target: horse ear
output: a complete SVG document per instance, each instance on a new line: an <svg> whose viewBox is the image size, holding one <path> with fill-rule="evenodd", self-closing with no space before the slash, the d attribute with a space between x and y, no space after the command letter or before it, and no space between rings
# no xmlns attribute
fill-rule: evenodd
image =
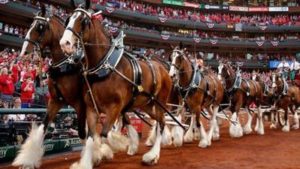
<svg viewBox="0 0 300 169"><path fill-rule="evenodd" d="M85 9L89 9L90 7L90 0L86 0L85 3Z"/></svg>
<svg viewBox="0 0 300 169"><path fill-rule="evenodd" d="M41 3L40 2L41 11L41 15L39 16L45 17L46 13L46 9L45 4Z"/></svg>
<svg viewBox="0 0 300 169"><path fill-rule="evenodd" d="M71 0L71 8L76 9L76 6L74 0Z"/></svg>
<svg viewBox="0 0 300 169"><path fill-rule="evenodd" d="M179 48L182 49L183 49L183 43L181 41L179 44Z"/></svg>

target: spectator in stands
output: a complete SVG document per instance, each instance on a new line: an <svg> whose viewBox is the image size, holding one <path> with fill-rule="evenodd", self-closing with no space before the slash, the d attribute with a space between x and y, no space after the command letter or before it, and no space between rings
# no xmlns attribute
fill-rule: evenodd
<svg viewBox="0 0 300 169"><path fill-rule="evenodd" d="M24 81L21 86L21 98L22 106L20 107L24 108L28 108L32 106L31 105L33 102L33 98L35 90L35 88L34 83L32 79L32 75L30 74L26 74L24 77Z"/></svg>
<svg viewBox="0 0 300 169"><path fill-rule="evenodd" d="M25 114L9 114L8 116L8 120L19 121L24 121L26 117ZM16 98L14 101L13 107L11 108L16 109L21 109L21 100L20 98Z"/></svg>
<svg viewBox="0 0 300 169"><path fill-rule="evenodd" d="M14 81L11 72L5 67L3 68L2 68L0 77L1 93L1 99L6 106L4 107L10 107L13 101L13 94L15 89L14 88Z"/></svg>
<svg viewBox="0 0 300 169"><path fill-rule="evenodd" d="M290 66L290 80L294 80L295 78L296 73L300 68L300 63L295 59L297 58L293 57L292 62Z"/></svg>
<svg viewBox="0 0 300 169"><path fill-rule="evenodd" d="M288 78L288 73L290 69L290 66L288 62L286 61L285 57L282 57L282 60L277 67L277 71L278 69L279 73L282 73L283 77Z"/></svg>

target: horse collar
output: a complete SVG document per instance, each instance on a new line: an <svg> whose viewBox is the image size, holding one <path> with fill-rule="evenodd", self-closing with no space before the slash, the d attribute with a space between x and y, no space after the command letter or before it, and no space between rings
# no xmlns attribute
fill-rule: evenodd
<svg viewBox="0 0 300 169"><path fill-rule="evenodd" d="M96 75L98 79L101 78L108 76L110 74L111 70L115 69L118 64L119 63L124 52L124 46L123 41L124 35L122 31L115 40L113 40L111 47L108 52L102 60L93 68L87 70L88 75L92 76Z"/></svg>
<svg viewBox="0 0 300 169"><path fill-rule="evenodd" d="M183 87L178 84L178 86L182 94L185 95L189 94L189 91L198 87L199 86L202 79L202 77L201 73L197 67L198 66L196 66L192 64L193 72L193 74L190 82L188 86L184 88L185 87Z"/></svg>

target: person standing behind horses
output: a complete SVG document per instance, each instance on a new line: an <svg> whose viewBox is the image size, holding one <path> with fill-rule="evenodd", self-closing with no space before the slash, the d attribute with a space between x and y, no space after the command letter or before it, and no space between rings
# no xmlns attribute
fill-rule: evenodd
<svg viewBox="0 0 300 169"><path fill-rule="evenodd" d="M15 90L14 85L14 80L11 74L12 73L7 71L9 70L5 67L4 67L1 72L0 79L0 83L2 91L1 92L1 99L4 103L8 104L8 107L10 107L13 101L13 95Z"/></svg>
<svg viewBox="0 0 300 169"><path fill-rule="evenodd" d="M278 72L282 74L285 79L288 79L288 74L290 69L290 65L289 64L284 57L283 59L282 57L282 60L277 67L277 70L280 71Z"/></svg>
<svg viewBox="0 0 300 169"><path fill-rule="evenodd" d="M295 79L296 74L300 68L300 63L295 59L297 58L293 57L292 62L290 66L290 80L293 80L291 81L295 80Z"/></svg>
<svg viewBox="0 0 300 169"><path fill-rule="evenodd" d="M21 99L22 103L21 107L23 108L27 108L31 107L31 105L33 102L33 98L35 90L34 81L33 83L31 74L26 74L25 77L25 81L22 83L21 88Z"/></svg>

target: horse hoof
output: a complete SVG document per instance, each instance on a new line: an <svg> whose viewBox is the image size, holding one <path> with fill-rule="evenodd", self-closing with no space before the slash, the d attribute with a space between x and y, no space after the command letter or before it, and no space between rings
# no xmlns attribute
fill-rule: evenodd
<svg viewBox="0 0 300 169"><path fill-rule="evenodd" d="M220 140L220 135L218 134L214 134L212 138L213 141L217 141Z"/></svg>
<svg viewBox="0 0 300 169"><path fill-rule="evenodd" d="M200 141L198 146L202 148L207 148L208 146L208 141L206 140L202 140Z"/></svg>
<svg viewBox="0 0 300 169"><path fill-rule="evenodd" d="M155 155L155 156L152 155L148 153L144 155L143 158L142 163L145 165L149 165L149 166L157 164L159 157Z"/></svg>
<svg viewBox="0 0 300 169"><path fill-rule="evenodd" d="M252 133L252 129L248 127L244 127L246 128L243 128L243 132L244 134L248 134Z"/></svg>
<svg viewBox="0 0 300 169"><path fill-rule="evenodd" d="M127 153L128 155L132 156L136 154L138 150L138 147L129 146Z"/></svg>
<svg viewBox="0 0 300 169"><path fill-rule="evenodd" d="M297 129L299 129L299 125L296 125L296 124L291 127L296 130Z"/></svg>
<svg viewBox="0 0 300 169"><path fill-rule="evenodd" d="M286 126L282 128L282 131L285 132L289 132L290 130L288 126Z"/></svg>
<svg viewBox="0 0 300 169"><path fill-rule="evenodd" d="M270 129L276 129L277 128L275 124L271 124L270 127Z"/></svg>

